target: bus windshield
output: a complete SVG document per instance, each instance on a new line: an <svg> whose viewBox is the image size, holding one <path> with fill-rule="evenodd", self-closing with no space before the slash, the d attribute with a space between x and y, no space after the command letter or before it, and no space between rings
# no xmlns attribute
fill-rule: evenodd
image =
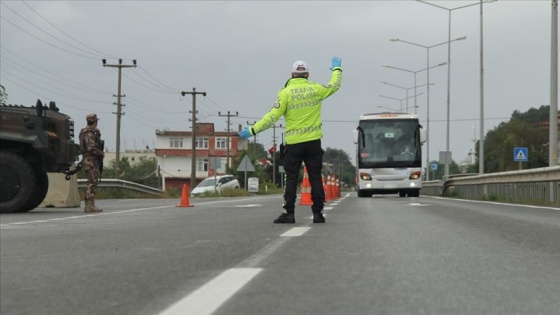
<svg viewBox="0 0 560 315"><path fill-rule="evenodd" d="M383 120L364 120L360 121L357 154L359 168L407 167L421 167L421 148L419 130L420 127L417 119L385 119Z"/></svg>

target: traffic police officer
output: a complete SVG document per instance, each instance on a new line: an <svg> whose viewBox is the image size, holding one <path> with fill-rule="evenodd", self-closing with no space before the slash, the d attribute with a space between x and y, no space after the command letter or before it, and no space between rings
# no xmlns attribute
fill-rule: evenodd
<svg viewBox="0 0 560 315"><path fill-rule="evenodd" d="M102 149L101 136L99 129L97 127L98 119L96 114L90 114L86 116L87 126L81 130L79 135L80 145L80 150L83 157L83 168L87 175L87 186L85 194L85 205L84 212L91 213L102 212L103 210L95 206L94 198L95 199L96 190L100 175L100 165L105 155Z"/></svg>
<svg viewBox="0 0 560 315"><path fill-rule="evenodd" d="M293 64L291 77L283 88L278 94L277 99L271 110L259 121L251 127L245 127L239 134L240 138L247 139L273 126L282 115L285 120L285 135L284 168L286 172L286 183L283 207L286 211L272 222L277 223L295 223L294 214L299 171L303 161L307 169L309 180L312 188L311 192L313 219L313 223L324 223L325 219L322 213L324 205L325 195L322 180L322 159L323 151L321 146L322 130L321 108L323 100L336 92L341 87L342 74L341 59L333 56L331 67L332 75L329 83L323 85L309 81L309 69L307 63L303 61L297 61Z"/></svg>

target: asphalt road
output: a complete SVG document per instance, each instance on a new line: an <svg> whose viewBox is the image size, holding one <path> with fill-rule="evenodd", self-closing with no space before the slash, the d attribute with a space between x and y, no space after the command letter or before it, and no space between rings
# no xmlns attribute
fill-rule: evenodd
<svg viewBox="0 0 560 315"><path fill-rule="evenodd" d="M176 207L180 200L101 200L96 203L106 210L101 214L86 215L79 209L37 209L29 213L0 215L0 311L1 315L20 314L228 314L532 314L560 314L560 208L554 208L467 201L432 197L402 198L395 196L376 196L364 199L352 194L326 204L326 224L312 224L310 206L297 206L295 225L275 225L271 221L280 214L281 196L208 199L190 198L193 207Z"/></svg>

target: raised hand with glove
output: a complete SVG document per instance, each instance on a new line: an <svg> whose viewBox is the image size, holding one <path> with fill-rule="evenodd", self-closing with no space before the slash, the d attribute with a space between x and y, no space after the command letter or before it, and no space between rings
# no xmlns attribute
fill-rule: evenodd
<svg viewBox="0 0 560 315"><path fill-rule="evenodd" d="M328 68L332 71L336 69L338 70L342 70L341 67L341 59L338 57L334 56L332 59L331 68Z"/></svg>
<svg viewBox="0 0 560 315"><path fill-rule="evenodd" d="M255 135L253 128L247 127L246 127L240 132L239 132L238 136L244 140L246 140L250 138L250 137Z"/></svg>

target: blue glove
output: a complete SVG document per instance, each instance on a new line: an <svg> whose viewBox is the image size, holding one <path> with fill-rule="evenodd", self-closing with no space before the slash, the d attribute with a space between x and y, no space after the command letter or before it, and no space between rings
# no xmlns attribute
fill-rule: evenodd
<svg viewBox="0 0 560 315"><path fill-rule="evenodd" d="M252 134L252 128L246 127L240 132L238 133L239 137L245 140L249 138L255 134Z"/></svg>
<svg viewBox="0 0 560 315"><path fill-rule="evenodd" d="M341 60L340 58L335 56L335 57L332 58L332 65L330 69L332 71L334 70L332 69L339 67L337 68L341 68Z"/></svg>

